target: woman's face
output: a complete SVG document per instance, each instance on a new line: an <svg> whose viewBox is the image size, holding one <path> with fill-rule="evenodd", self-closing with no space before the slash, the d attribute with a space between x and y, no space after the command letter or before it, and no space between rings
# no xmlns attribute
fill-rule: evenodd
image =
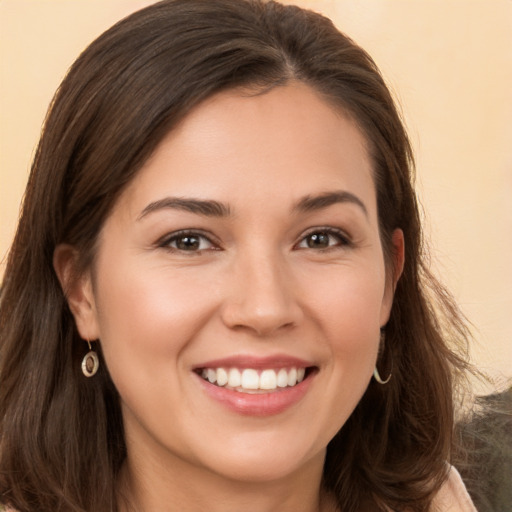
<svg viewBox="0 0 512 512"><path fill-rule="evenodd" d="M76 318L82 337L100 340L107 366L121 398L129 457L155 461L162 467L187 468L245 481L271 480L321 466L327 443L343 425L366 390L376 362L380 327L386 323L392 303L393 277L387 276L379 236L375 189L365 141L355 124L304 85L294 83L257 96L237 91L223 92L202 103L165 139L119 199L101 231L93 277L86 280ZM400 232L394 235L395 246L401 248Z"/></svg>

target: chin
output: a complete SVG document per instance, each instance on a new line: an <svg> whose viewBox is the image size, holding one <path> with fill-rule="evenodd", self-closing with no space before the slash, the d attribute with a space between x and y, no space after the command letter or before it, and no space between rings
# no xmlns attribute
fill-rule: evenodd
<svg viewBox="0 0 512 512"><path fill-rule="evenodd" d="M275 482L279 481L303 471L322 470L325 457L326 449L312 453L306 453L295 444L291 447L289 443L282 443L278 446L270 444L243 449L238 448L234 449L223 457L215 457L215 465L209 465L214 472L230 480L248 483L256 483Z"/></svg>

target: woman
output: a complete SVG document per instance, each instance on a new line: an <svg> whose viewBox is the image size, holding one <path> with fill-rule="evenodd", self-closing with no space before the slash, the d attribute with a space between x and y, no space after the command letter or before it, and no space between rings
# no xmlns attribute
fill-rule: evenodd
<svg viewBox="0 0 512 512"><path fill-rule="evenodd" d="M419 216L412 185L412 157L408 139L387 88L370 57L320 15L272 2L229 0L169 0L139 11L101 35L76 61L54 99L34 161L18 231L8 260L1 303L0 485L3 504L20 511L188 511L447 510L451 506L473 510L458 476L450 469L455 383L466 364L447 344L464 342L467 330L452 301L424 267Z"/></svg>

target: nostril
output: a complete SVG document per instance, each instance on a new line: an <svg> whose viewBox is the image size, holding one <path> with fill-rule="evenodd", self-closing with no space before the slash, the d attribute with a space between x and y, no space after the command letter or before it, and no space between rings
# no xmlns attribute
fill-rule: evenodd
<svg viewBox="0 0 512 512"><path fill-rule="evenodd" d="M264 337L280 331L292 329L299 324L302 315L298 306L291 304L281 304L270 307L258 307L249 299L243 303L232 303L225 306L222 312L223 321L228 328L241 332L245 331L250 332L259 337Z"/></svg>
<svg viewBox="0 0 512 512"><path fill-rule="evenodd" d="M302 310L295 297L295 293L290 284L293 280L287 278L288 270L279 263L279 258L273 253L261 255L261 250L256 260L254 254L245 256L238 259L226 290L228 294L224 298L222 309L223 320L226 325L233 329L240 330L248 330L259 336L265 336L278 330L289 329L298 324L302 316Z"/></svg>

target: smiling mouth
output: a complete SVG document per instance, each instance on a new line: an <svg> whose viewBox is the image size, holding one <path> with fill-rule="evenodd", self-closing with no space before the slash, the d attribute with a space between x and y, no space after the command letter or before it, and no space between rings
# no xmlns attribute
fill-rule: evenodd
<svg viewBox="0 0 512 512"><path fill-rule="evenodd" d="M216 386L244 393L252 394L273 392L295 387L310 375L315 369L315 367L295 367L275 369L264 369L258 370L250 368L241 369L235 368L220 368L203 368L196 370L197 374L205 380Z"/></svg>

